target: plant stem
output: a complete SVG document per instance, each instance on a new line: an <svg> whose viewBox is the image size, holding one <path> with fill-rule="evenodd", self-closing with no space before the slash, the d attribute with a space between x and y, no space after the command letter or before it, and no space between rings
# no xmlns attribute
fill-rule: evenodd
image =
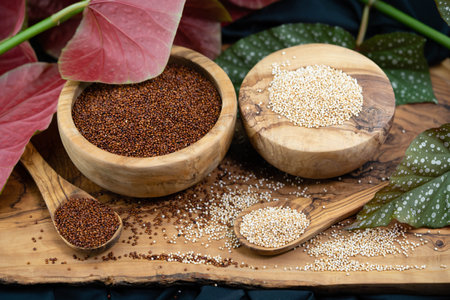
<svg viewBox="0 0 450 300"><path fill-rule="evenodd" d="M429 38L444 46L450 50L450 38L440 32L417 20L399 10L392 6L382 1L373 1L372 6L374 7L383 13L406 25L411 28ZM358 0L361 2L368 4L372 0Z"/></svg>
<svg viewBox="0 0 450 300"><path fill-rule="evenodd" d="M369 20L369 16L370 8L372 4L375 1L371 0L373 1L369 1L369 3L365 5L362 16L358 34L356 41L356 47L359 48L363 41L367 30Z"/></svg>
<svg viewBox="0 0 450 300"><path fill-rule="evenodd" d="M26 29L11 37L5 40L0 43L0 55L6 52L14 47L46 30L59 25L61 23L67 20L73 16L82 12L87 5L88 5L90 0L84 0L66 7L58 12Z"/></svg>

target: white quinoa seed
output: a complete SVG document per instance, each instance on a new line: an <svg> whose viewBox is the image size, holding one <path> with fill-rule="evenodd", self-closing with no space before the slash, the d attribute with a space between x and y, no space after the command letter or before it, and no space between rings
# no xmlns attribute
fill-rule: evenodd
<svg viewBox="0 0 450 300"><path fill-rule="evenodd" d="M271 110L287 118L296 125L304 127L313 128L342 124L354 116L358 115L362 109L363 101L362 89L355 78L353 78L342 71L323 65L313 65L300 68L294 71L283 70L282 67L290 63L272 64L272 73L274 77L269 86L269 106Z"/></svg>
<svg viewBox="0 0 450 300"><path fill-rule="evenodd" d="M349 233L335 225L330 233L324 234L320 234L306 243L305 249L309 256L315 258L313 263L307 263L302 269L306 271L336 271L343 272L366 271L402 271L414 269L417 270L425 269L427 265L387 265L365 262L361 262L353 258L360 256L369 257L378 257L391 255L402 254L407 258L409 255L409 251L414 251L414 249L423 245L424 243L417 243L411 242L407 239L405 228L396 223L394 225L386 228L370 228L362 230L356 230Z"/></svg>
<svg viewBox="0 0 450 300"><path fill-rule="evenodd" d="M258 174L245 170L239 165L239 173L229 168L231 162L221 164L221 174L205 188L199 187L182 199L182 195L174 196L174 199L180 199L182 204L177 207L174 212L161 213L161 222L170 226L162 227L159 232L166 234L171 248L164 248L170 252L163 253L168 261L178 262L186 264L229 265L238 263L228 256L231 251L240 246L232 230L235 218L244 209L256 203L276 201L290 197L310 197L307 193L322 193L331 187L316 186L320 181L310 182L311 187L305 186L302 178L284 174L281 180L267 173ZM353 221L346 220L298 247L296 249L310 255L302 262L297 261L287 265L277 265L268 261L260 270L278 269L288 272L297 271L336 271L344 274L356 271L401 271L426 269L427 265L413 264L415 259L409 264L382 263L383 260L374 260L379 263L371 262L371 257L390 257L392 262L395 255L412 256L412 252L417 248L431 243L426 233L407 233L406 229L397 224L384 228L376 228L349 232L343 228ZM147 207L146 213L155 214L160 212L161 207L166 207L169 202L164 201L156 206ZM208 249L206 253L189 251L191 242ZM239 261L239 267L254 270L259 269L251 264L256 261ZM171 214L175 214L179 219L171 231L170 222ZM148 242L152 248L157 242L150 234ZM141 228L146 229L151 226L148 218ZM216 246L220 251L226 251L224 255L215 255ZM148 255L138 253L138 259L142 259ZM151 260L160 260L159 256L152 255ZM440 269L446 269L448 264L441 264ZM186 250L180 252L180 247Z"/></svg>
<svg viewBox="0 0 450 300"><path fill-rule="evenodd" d="M175 226L177 233L171 237L170 243L174 243L178 239L183 239L185 244L200 242L199 245L203 240L205 249L211 246L211 242L216 241L223 241L223 245L217 248L229 252L233 249L241 247L233 231L234 220L240 212L248 207L257 203L264 202L278 201L280 199L273 194L289 187L298 187L295 191L288 192L289 195L297 197L309 197L306 193L306 189L302 189L300 185L304 179L297 177L292 179L286 174L284 179L286 183L279 182L273 178L259 178L251 172L245 172L245 174L234 174L224 167L224 177L214 183L206 190L207 194L200 197L193 195L185 204L184 211L191 213L196 222L189 222L187 216L184 217L180 224ZM238 188L234 185L227 184L229 181L246 185ZM251 179L254 183L248 184ZM208 242L208 247L205 246Z"/></svg>
<svg viewBox="0 0 450 300"><path fill-rule="evenodd" d="M240 232L250 243L261 246L270 248L283 246L296 239L303 234L304 230L308 227L310 223L305 214L289 207L267 207L255 210L243 216L240 228Z"/></svg>

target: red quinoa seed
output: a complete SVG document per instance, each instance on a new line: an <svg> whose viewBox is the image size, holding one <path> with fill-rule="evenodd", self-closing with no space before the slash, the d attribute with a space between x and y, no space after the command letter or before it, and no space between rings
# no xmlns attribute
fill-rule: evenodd
<svg viewBox="0 0 450 300"><path fill-rule="evenodd" d="M84 248L94 248L100 246L109 240L115 233L119 226L119 221L113 210L107 206L91 198L71 198L56 209L54 217L56 226L61 235L72 245Z"/></svg>
<svg viewBox="0 0 450 300"><path fill-rule="evenodd" d="M119 85L94 84L86 88L75 101L72 111L73 120L80 133L90 142L103 150L120 155L135 157L152 157L168 154L186 147L202 138L215 124L221 111L221 101L219 93L211 81L192 68L176 64L169 64L161 75L157 77L139 84Z"/></svg>

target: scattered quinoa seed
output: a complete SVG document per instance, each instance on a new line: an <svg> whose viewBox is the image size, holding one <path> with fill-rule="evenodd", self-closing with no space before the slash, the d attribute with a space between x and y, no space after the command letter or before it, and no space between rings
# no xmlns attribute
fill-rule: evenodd
<svg viewBox="0 0 450 300"><path fill-rule="evenodd" d="M207 272L215 272L214 268L232 268L236 270L253 270L285 272L342 272L343 276L352 276L354 271L394 271L423 270L428 266L409 260L396 261L394 256L409 257L416 248L433 242L426 233L409 232L400 225L353 231L347 231L343 227L349 224L350 220L334 226L293 250L301 251L304 261L281 262L276 259L258 263L252 257L248 260L234 249L240 246L232 229L236 216L249 206L260 203L282 200L294 197L306 197L332 189L323 181L305 181L300 178L284 174L273 176L271 172L265 170L255 173L244 166L227 158L207 177L206 181L186 190L155 201L145 201L126 198L117 200L119 205L115 206L122 219L124 228L121 245L103 256L95 257L72 255L73 259L48 257L44 260L47 267L63 264L62 269L72 270L77 263L88 259L97 264L102 263L127 262L131 260L156 262L156 267L167 262L207 265ZM42 242L37 234L33 232L27 239L32 248ZM441 261L428 267L446 269L447 265ZM430 250L441 245L436 241ZM228 253L236 252L236 257ZM195 252L191 249L202 249ZM35 245L33 238L38 241ZM27 263L28 258L22 262Z"/></svg>
<svg viewBox="0 0 450 300"><path fill-rule="evenodd" d="M422 245L421 243L412 243L407 239L405 228L396 223L394 225L386 228L379 227L353 231L349 233L338 226L332 226L333 230L329 233L324 234L320 234L306 243L305 250L309 256L315 258L314 262L306 264L302 269L306 271L336 271L340 272L361 271L402 271L414 269L419 270L426 268L426 265L419 266L415 265L386 265L374 263L362 262L353 258L358 256L371 257L378 257L390 255L403 255L408 258L409 252Z"/></svg>

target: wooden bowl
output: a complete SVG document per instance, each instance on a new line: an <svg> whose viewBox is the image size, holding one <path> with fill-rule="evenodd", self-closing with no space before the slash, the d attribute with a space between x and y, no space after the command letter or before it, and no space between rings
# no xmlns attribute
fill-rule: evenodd
<svg viewBox="0 0 450 300"><path fill-rule="evenodd" d="M90 83L68 81L61 92L57 109L58 126L62 142L70 158L77 168L89 179L104 188L119 194L135 197L156 197L171 194L187 188L197 183L213 170L224 157L230 145L234 131L237 111L236 95L232 83L224 71L216 64L206 57L190 49L174 46L171 53L170 61L190 66L206 76L216 87L220 95L222 102L221 112L216 123L210 131L198 141L183 149L163 156L140 158L122 156L105 151L92 144L83 137L74 124L71 113L74 102L80 94Z"/></svg>
<svg viewBox="0 0 450 300"><path fill-rule="evenodd" d="M253 67L244 80L240 89L239 98L239 105L243 123L247 134L253 146L265 160L277 168L290 174L307 178L321 179L338 176L349 172L361 166L375 155L378 149L384 142L392 124L395 108L395 96L389 80L383 71L373 62L368 58L354 51L339 46L324 44L307 44L284 49L276 52L266 57ZM297 126L284 117L279 115L268 108L269 100L268 86L273 79L272 70L272 64L285 62L290 60L290 65L283 67L287 70L294 70L308 65L323 64L340 70L357 79L363 90L364 103L360 114L341 125L330 126L317 128L309 128Z"/></svg>

